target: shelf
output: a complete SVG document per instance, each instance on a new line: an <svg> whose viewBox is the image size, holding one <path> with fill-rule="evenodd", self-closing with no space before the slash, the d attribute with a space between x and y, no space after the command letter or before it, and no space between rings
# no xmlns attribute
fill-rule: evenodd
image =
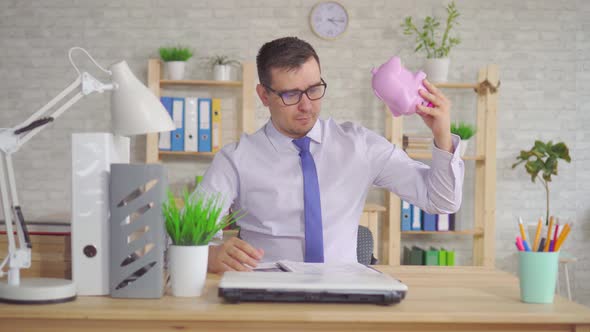
<svg viewBox="0 0 590 332"><path fill-rule="evenodd" d="M192 90L202 88L210 90L213 95L217 89L224 89L228 88L232 91L224 91L224 96L229 92L231 96L241 99L235 106L237 113L235 127L236 129L232 141L239 140L242 133L254 133L257 129L255 118L256 74L256 67L254 62L243 62L241 68L241 81L194 80L190 79L178 80L173 80L163 79L162 70L162 60L153 58L148 60L148 74L147 85L156 97L161 97L164 88L169 89L175 87L181 87L185 90ZM155 163L172 160L176 157L181 158L211 158L216 154L209 152L159 151L158 146L159 141L157 133L150 133L146 135L146 148L145 159L146 163ZM225 142L222 140L220 145L223 146ZM233 123L230 127L234 127Z"/></svg>
<svg viewBox="0 0 590 332"><path fill-rule="evenodd" d="M495 267L495 250L496 188L496 138L499 77L498 66L494 64L490 64L478 69L475 80L470 82L449 82L433 83L439 89L461 89L474 91L476 101L475 105L476 114L475 125L478 129L475 140L475 148L472 153L461 158L466 161L473 160L475 164L473 181L474 187L473 200L474 214L471 229L445 232L431 232L419 231L401 232L401 200L396 194L385 191L386 208L382 235L382 243L385 248L381 254L380 261L396 266L401 264L403 241L414 240L416 236L429 234L439 236L443 244L452 238L445 235L460 235L472 240L471 246L472 252L472 264L476 266ZM404 134L403 117L388 117L386 124L386 136L389 141L397 146L404 146L404 143L409 143L411 139L404 140ZM416 140L414 148L407 149L408 156L416 160L425 160L432 159L432 152L429 144L423 149L419 148L424 145L421 140ZM432 240L427 235L421 238L427 241ZM390 113L385 104L385 112Z"/></svg>
<svg viewBox="0 0 590 332"><path fill-rule="evenodd" d="M479 229L468 229L470 230L448 231L402 231L401 234L404 235L427 235L425 234L434 235L483 235L483 230Z"/></svg>
<svg viewBox="0 0 590 332"><path fill-rule="evenodd" d="M460 89L476 89L480 86L476 83L459 83L461 82L454 83L450 82L447 82L443 83L435 83L434 85L439 88Z"/></svg>
<svg viewBox="0 0 590 332"><path fill-rule="evenodd" d="M198 152L178 151L159 151L159 155L162 156L187 156L200 157L198 156L207 157L212 157L217 153L209 152Z"/></svg>
<svg viewBox="0 0 590 332"><path fill-rule="evenodd" d="M408 153L408 156L413 159L424 159L422 160L428 159L432 159L432 155L429 153ZM466 155L461 158L464 160L471 160L482 161L486 158L482 155L472 156Z"/></svg>
<svg viewBox="0 0 590 332"><path fill-rule="evenodd" d="M201 86L216 86L237 87L242 87L242 81L226 81L204 80L160 80L159 82L160 86L167 85L178 85Z"/></svg>

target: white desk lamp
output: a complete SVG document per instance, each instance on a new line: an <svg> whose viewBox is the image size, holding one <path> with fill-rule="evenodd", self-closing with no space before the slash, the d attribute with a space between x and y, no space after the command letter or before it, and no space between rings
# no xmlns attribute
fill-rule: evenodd
<svg viewBox="0 0 590 332"><path fill-rule="evenodd" d="M31 244L17 194L13 163L11 155L16 152L35 135L53 121L84 96L97 92L111 91L111 119L114 134L126 136L175 130L175 126L167 112L155 95L146 88L133 74L124 60L111 66L110 70L103 69L83 48L75 47L69 50L69 60L79 74L75 81L48 103L21 124L13 128L0 128L0 193L8 243L8 254L0 266L0 277L8 274L8 281L0 280L0 302L21 303L48 303L63 302L76 299L76 287L71 280L48 278L20 278L20 269L31 267ZM104 84L86 72L81 73L73 62L71 55L74 50L81 50L103 71L111 75L111 83ZM41 117L74 90L79 91L48 117ZM12 223L14 217L18 242L17 246ZM8 272L4 272L4 267L8 267Z"/></svg>

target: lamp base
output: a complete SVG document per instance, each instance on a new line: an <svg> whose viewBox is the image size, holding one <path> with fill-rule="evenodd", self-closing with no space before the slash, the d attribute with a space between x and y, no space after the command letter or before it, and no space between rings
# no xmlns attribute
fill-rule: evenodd
<svg viewBox="0 0 590 332"><path fill-rule="evenodd" d="M71 280L51 278L21 278L19 286L12 286L7 284L6 280L0 281L0 302L15 304L42 304L59 303L73 301L76 297L76 289L75 285Z"/></svg>

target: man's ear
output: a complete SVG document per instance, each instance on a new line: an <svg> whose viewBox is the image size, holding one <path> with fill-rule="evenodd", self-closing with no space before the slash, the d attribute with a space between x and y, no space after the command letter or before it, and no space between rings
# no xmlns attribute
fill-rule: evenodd
<svg viewBox="0 0 590 332"><path fill-rule="evenodd" d="M264 106L268 107L269 105L269 98L267 90L266 90L262 84L257 84L256 89L256 91L260 99Z"/></svg>

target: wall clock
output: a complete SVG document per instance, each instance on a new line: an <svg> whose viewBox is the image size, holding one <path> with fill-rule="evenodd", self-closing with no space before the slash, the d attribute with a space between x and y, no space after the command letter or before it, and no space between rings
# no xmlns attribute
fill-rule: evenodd
<svg viewBox="0 0 590 332"><path fill-rule="evenodd" d="M329 40L335 39L341 36L346 30L348 26L349 18L348 14L344 6L337 2L333 1L318 2L311 10L310 15L310 25L312 30L318 37Z"/></svg>

